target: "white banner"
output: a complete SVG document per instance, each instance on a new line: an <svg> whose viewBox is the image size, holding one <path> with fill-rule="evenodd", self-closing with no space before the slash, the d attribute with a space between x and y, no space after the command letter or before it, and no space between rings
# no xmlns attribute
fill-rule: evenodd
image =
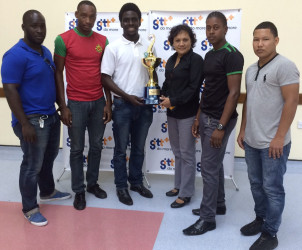
<svg viewBox="0 0 302 250"><path fill-rule="evenodd" d="M160 87L164 81L165 65L169 57L175 52L170 45L167 39L170 31L173 26L184 23L189 25L196 34L197 42L194 51L204 57L207 52L213 48L206 38L205 27L206 16L212 11L182 12L176 12L150 11L149 29L151 33L155 34L156 38L155 46L158 57L161 57L162 61L157 71L159 80ZM151 173L174 174L175 159L170 146L167 128L167 124L166 109L163 109L159 106L154 106L154 115L153 122L150 129L146 145L146 170ZM222 11L228 19L228 26L227 41L239 49L240 45L241 15L241 10L226 10ZM235 130L230 136L224 160L224 166L225 176L229 178L233 176L235 141ZM201 148L200 141L196 139L196 173L200 176L200 170Z"/></svg>
<svg viewBox="0 0 302 250"><path fill-rule="evenodd" d="M159 81L161 87L164 80L165 65L168 59L174 52L168 42L167 39L170 29L177 24L185 23L191 26L196 35L197 41L194 51L199 54L204 58L205 54L213 47L207 40L205 32L205 22L207 15L212 11L180 12L149 11L151 12L142 14L142 22L139 33L147 39L148 34L155 34L156 39L155 46L157 56L161 57L162 61L157 70ZM147 173L170 174L174 174L175 159L170 146L167 130L167 123L166 110L156 105L153 107L154 115L153 122L150 128L146 143L146 149L145 168ZM109 42L114 40L123 34L118 17L118 13L97 13L97 19L93 31L100 33L108 38ZM241 10L222 10L228 20L228 26L227 41L239 49L240 45L241 17ZM112 163L113 155L114 143L112 131L112 121L107 126L104 135L102 157L100 167L101 170L110 170L114 167ZM233 131L230 137L224 160L225 177L230 179L233 175L235 140L235 131ZM69 162L70 138L69 140L66 126L64 126L63 135L64 144L63 145L63 152L65 160L65 168L69 168ZM73 29L76 25L77 21L73 13L66 13L65 20L65 30ZM200 176L200 168L201 148L199 140L197 140L196 151L196 173ZM87 166L88 144L87 135L83 159L84 166Z"/></svg>

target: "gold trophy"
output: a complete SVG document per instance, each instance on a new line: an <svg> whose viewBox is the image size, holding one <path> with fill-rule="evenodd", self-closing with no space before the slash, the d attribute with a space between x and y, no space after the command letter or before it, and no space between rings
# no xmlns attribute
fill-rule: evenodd
<svg viewBox="0 0 302 250"><path fill-rule="evenodd" d="M152 40L145 54L145 58L142 59L142 63L144 67L148 68L149 80L145 87L144 103L148 105L155 105L159 104L160 99L160 87L159 87L157 82L154 81L153 74L155 68L160 64L161 60L161 58L159 58L155 57L152 51L153 46L155 42L155 38L154 34L149 35L149 39L153 39Z"/></svg>

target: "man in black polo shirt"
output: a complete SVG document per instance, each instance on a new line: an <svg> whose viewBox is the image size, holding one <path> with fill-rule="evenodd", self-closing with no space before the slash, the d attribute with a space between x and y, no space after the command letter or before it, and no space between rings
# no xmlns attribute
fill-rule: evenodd
<svg viewBox="0 0 302 250"><path fill-rule="evenodd" d="M236 124L237 118L236 106L240 92L241 79L244 60L240 52L226 41L225 36L227 32L227 21L224 15L219 12L211 12L207 18L206 23L206 34L209 41L213 46L214 49L208 52L205 57L204 67L205 81L205 86L201 101L200 108L192 128L192 132L195 137L200 136L202 148L201 165L201 172L203 179L203 196L200 209L193 209L192 213L201 217L195 223L183 231L185 235L200 235L216 228L216 223L215 218L216 214L226 214L225 200L223 160L229 136Z"/></svg>

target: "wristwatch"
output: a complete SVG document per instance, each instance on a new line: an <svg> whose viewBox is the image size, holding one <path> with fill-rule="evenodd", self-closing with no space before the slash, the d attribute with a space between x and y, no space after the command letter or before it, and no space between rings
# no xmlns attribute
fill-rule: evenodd
<svg viewBox="0 0 302 250"><path fill-rule="evenodd" d="M216 127L217 129L217 130L221 131L225 129L225 128L220 122L219 125L218 123Z"/></svg>

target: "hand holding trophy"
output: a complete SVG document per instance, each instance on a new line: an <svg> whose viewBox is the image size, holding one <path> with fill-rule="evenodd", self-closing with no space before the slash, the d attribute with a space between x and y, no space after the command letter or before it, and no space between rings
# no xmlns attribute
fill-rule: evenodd
<svg viewBox="0 0 302 250"><path fill-rule="evenodd" d="M145 87L145 90L144 103L148 105L155 105L159 104L160 99L160 87L159 87L157 82L155 81L153 76L154 70L160 63L161 62L161 58L159 58L155 57L152 51L154 43L155 43L155 38L154 34L152 34L148 37L152 39L152 40L148 48L146 53L145 58L142 59L142 62L143 66L147 68L149 76L149 80Z"/></svg>

